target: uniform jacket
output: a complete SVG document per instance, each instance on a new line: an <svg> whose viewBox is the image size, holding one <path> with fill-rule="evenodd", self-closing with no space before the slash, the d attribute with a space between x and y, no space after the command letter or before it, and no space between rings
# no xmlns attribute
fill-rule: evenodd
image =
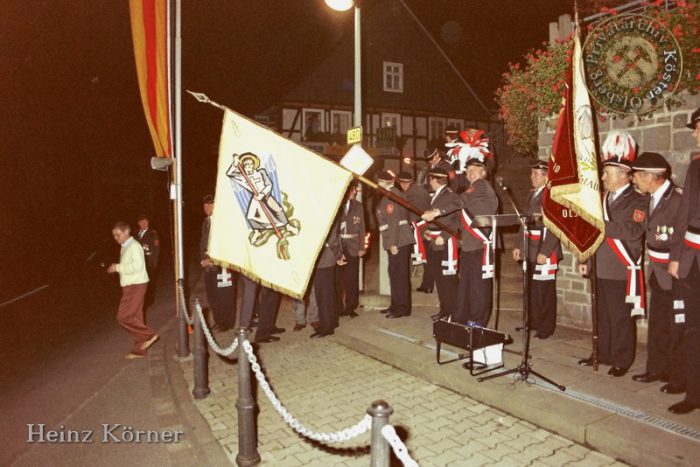
<svg viewBox="0 0 700 467"><path fill-rule="evenodd" d="M700 268L700 250L691 247L683 242L686 233L695 234L700 233L700 159L691 161L688 167L681 200L679 204L678 211L674 228L674 235L680 240L674 246L671 251L670 261L679 261L679 276L685 278L689 272L694 260L698 259L698 265Z"/></svg>
<svg viewBox="0 0 700 467"><path fill-rule="evenodd" d="M430 209L440 209L440 216L436 219L449 228L454 232L458 232L460 223L459 218L461 211L461 201L458 195L451 190L449 186L445 186L436 196L433 196L430 202ZM438 226L430 222L426 227L426 231L441 231L440 236L446 241L450 238L450 234L444 231ZM444 249L444 244L439 246L435 244L435 240L431 240L433 250L440 250Z"/></svg>
<svg viewBox="0 0 700 467"><path fill-rule="evenodd" d="M416 183L412 183L408 189L404 192L404 196L407 200L410 203L422 211L429 209L430 205L431 197L424 187ZM420 220L420 216L413 212L409 211L409 221L414 222Z"/></svg>
<svg viewBox="0 0 700 467"><path fill-rule="evenodd" d="M206 260L210 258L207 252L211 219L209 215L203 220L202 224L200 242L200 249L199 247L200 255L200 261Z"/></svg>
<svg viewBox="0 0 700 467"><path fill-rule="evenodd" d="M497 213L498 203L498 199L496 193L486 179L480 179L473 183L466 191L459 195L462 203L462 208L467 211L472 218L479 215L491 215ZM462 226L461 229L461 249L466 252L481 249L484 247L483 241L476 238ZM490 229L481 228L482 232L489 236Z"/></svg>
<svg viewBox="0 0 700 467"><path fill-rule="evenodd" d="M143 246L147 267L152 270L158 266L160 249L160 243L158 233L154 229L148 228L142 237L140 237L140 231L136 233L135 239Z"/></svg>
<svg viewBox="0 0 700 467"><path fill-rule="evenodd" d="M632 260L636 261L642 251L643 238L646 226L646 214L648 210L648 200L630 185L613 202L608 204L608 213L610 220L605 221L605 239L596 252L596 276L601 279L618 280L627 280L627 267L618 257L609 244L608 239L617 239L623 242L632 256ZM606 191L603 202L608 202L608 193Z"/></svg>
<svg viewBox="0 0 700 467"><path fill-rule="evenodd" d="M336 262L342 258L342 249L340 237L340 223L336 220L333 224L325 241L318 258L316 265L317 269L332 267L336 265Z"/></svg>
<svg viewBox="0 0 700 467"><path fill-rule="evenodd" d="M341 207L340 226L340 236L342 244L349 254L354 257L359 256L359 251L364 249L364 240L366 232L363 204L355 200L350 200L346 212L346 205L347 201L343 203Z"/></svg>
<svg viewBox="0 0 700 467"><path fill-rule="evenodd" d="M646 243L650 261L651 270L663 290L672 290L672 277L667 273L668 261L660 262L653 257L659 253L669 255L671 250L675 248L683 238L677 234L674 227L682 196L682 190L671 183L662 196L652 212L648 214L646 232Z"/></svg>
<svg viewBox="0 0 700 467"><path fill-rule="evenodd" d="M542 215L542 200L545 189L541 189L535 197L536 190L531 191L527 201L526 214L530 216L534 216L529 228L530 232L539 231L539 238L533 238L533 235L528 236L528 261L535 263L539 253L549 257L555 252L558 262L563 258L562 248L558 238L544 226ZM520 248L523 255L525 252L525 247L523 237L523 229L521 226L520 231Z"/></svg>
<svg viewBox="0 0 700 467"><path fill-rule="evenodd" d="M401 247L414 244L413 232L409 221L408 210L394 201L385 196L380 199L376 209L376 215L378 222L378 228L382 237L384 250L389 250L392 246ZM391 192L403 197L403 193L393 185L390 189Z"/></svg>

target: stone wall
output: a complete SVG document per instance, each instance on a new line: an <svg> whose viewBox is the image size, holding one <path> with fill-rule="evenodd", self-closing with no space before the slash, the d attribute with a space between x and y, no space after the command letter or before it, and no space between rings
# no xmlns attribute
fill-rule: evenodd
<svg viewBox="0 0 700 467"><path fill-rule="evenodd" d="M623 119L606 118L597 122L599 139L602 144L610 129L623 129L629 132L638 143L640 152L651 151L660 153L668 160L672 168L672 180L682 187L685 177L685 173L690 160L691 152L700 150L686 125L692 112L700 106L700 95L691 96L687 95L684 106L670 111L664 109L656 112L652 118L638 121L636 117L627 117ZM561 265L557 280L558 308L558 321L561 325L587 329L591 329L591 312L590 281L581 277L576 270L576 266L573 256L565 250L565 258ZM557 119L553 117L539 122L539 157L546 160L550 154ZM646 322L642 320L638 329L638 336L641 341L646 341Z"/></svg>

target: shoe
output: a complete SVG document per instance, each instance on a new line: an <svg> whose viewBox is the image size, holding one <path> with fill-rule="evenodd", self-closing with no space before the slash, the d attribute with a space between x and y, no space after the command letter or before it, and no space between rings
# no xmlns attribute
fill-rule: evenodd
<svg viewBox="0 0 700 467"><path fill-rule="evenodd" d="M545 335L547 334L544 334L536 333L534 337L538 339L543 340L547 339L552 336L550 335L552 334Z"/></svg>
<svg viewBox="0 0 700 467"><path fill-rule="evenodd" d="M410 313L398 313L390 312L386 314L386 318L392 319L396 318L407 317L405 316L410 316Z"/></svg>
<svg viewBox="0 0 700 467"><path fill-rule="evenodd" d="M141 350L146 350L151 346L159 339L159 335L158 334L154 334L154 335L140 346Z"/></svg>
<svg viewBox="0 0 700 467"><path fill-rule="evenodd" d="M696 409L700 408L698 405L693 403L686 400L684 400L675 404L674 404L668 408L668 411L675 414L686 414Z"/></svg>
<svg viewBox="0 0 700 467"><path fill-rule="evenodd" d="M671 383L667 383L660 388L660 391L667 394L680 394L684 392L685 392L685 387L681 386L676 386Z"/></svg>
<svg viewBox="0 0 700 467"><path fill-rule="evenodd" d="M274 327L270 332L270 334L280 334L285 332L287 330L284 328Z"/></svg>
<svg viewBox="0 0 700 467"><path fill-rule="evenodd" d="M264 336L256 336L255 341L257 343L267 343L276 342L280 340L280 337L273 335L266 335Z"/></svg>
<svg viewBox="0 0 700 467"><path fill-rule="evenodd" d="M616 366L612 366L608 372L608 375L614 377L619 377L623 376L627 373L627 369L621 368Z"/></svg>
<svg viewBox="0 0 700 467"><path fill-rule="evenodd" d="M632 378L635 381L643 383L648 383L662 380L664 377L663 375L650 372L646 372L642 374L633 375Z"/></svg>
<svg viewBox="0 0 700 467"><path fill-rule="evenodd" d="M129 360L140 359L138 358L143 358L146 356L144 355L136 354L132 352L128 354L127 354L125 358Z"/></svg>
<svg viewBox="0 0 700 467"><path fill-rule="evenodd" d="M593 358L591 357L588 358L579 360L578 363L581 366L593 366Z"/></svg>
<svg viewBox="0 0 700 467"><path fill-rule="evenodd" d="M392 308L390 307L388 308L387 308L380 310L380 313L385 314L392 312Z"/></svg>
<svg viewBox="0 0 700 467"><path fill-rule="evenodd" d="M310 323L312 328L313 327L316 331L317 330L321 327L320 322L316 321L314 321Z"/></svg>
<svg viewBox="0 0 700 467"><path fill-rule="evenodd" d="M294 332L296 332L300 331L306 327L306 325L304 324L296 324L293 329Z"/></svg>
<svg viewBox="0 0 700 467"><path fill-rule="evenodd" d="M523 326L519 326L515 328L516 332L520 332L527 331L528 329L527 327Z"/></svg>
<svg viewBox="0 0 700 467"><path fill-rule="evenodd" d="M360 316L354 311L350 311L348 312L343 315L348 316L351 318L354 318Z"/></svg>
<svg viewBox="0 0 700 467"><path fill-rule="evenodd" d="M447 313L440 311L442 312L436 313L438 314L431 315L431 319L436 320L438 320L449 317L450 315L451 314Z"/></svg>
<svg viewBox="0 0 700 467"><path fill-rule="evenodd" d="M334 331L327 332L319 330L317 330L317 331L311 334L310 337L311 338L319 338L326 337L326 336L334 334Z"/></svg>
<svg viewBox="0 0 700 467"><path fill-rule="evenodd" d="M430 294L434 291L433 290L432 288L428 288L418 287L416 290L420 292L427 293L425 294Z"/></svg>

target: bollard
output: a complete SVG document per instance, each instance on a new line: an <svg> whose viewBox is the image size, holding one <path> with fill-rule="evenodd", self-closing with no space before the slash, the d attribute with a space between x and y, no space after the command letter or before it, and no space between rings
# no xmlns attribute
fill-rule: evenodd
<svg viewBox="0 0 700 467"><path fill-rule="evenodd" d="M183 358L188 357L190 353L189 344L189 339L187 326L187 322L185 318L186 309L186 305L184 292L183 279L178 279L177 284L177 288L178 292L176 296L176 302L178 330L178 340L176 348L178 357Z"/></svg>
<svg viewBox="0 0 700 467"><path fill-rule="evenodd" d="M388 467L390 458L390 449L388 443L381 433L381 429L389 423L389 416L394 412L390 405L383 400L373 401L367 412L372 418L371 441L371 461L370 465L373 467Z"/></svg>
<svg viewBox="0 0 700 467"><path fill-rule="evenodd" d="M194 340L193 344L194 346L193 352L194 360L194 387L192 392L195 399L203 399L211 392L208 383L208 355L205 344L205 338L201 320L202 310L199 300L196 296L193 300L194 314L193 312Z"/></svg>
<svg viewBox="0 0 700 467"><path fill-rule="evenodd" d="M250 363L243 344L247 337L247 332L245 328L240 328L238 334L238 397L236 404L238 415L238 430L239 452L236 457L236 463L240 466L249 466L258 465L261 460L260 456L257 450L257 433L255 423L255 401L252 395Z"/></svg>

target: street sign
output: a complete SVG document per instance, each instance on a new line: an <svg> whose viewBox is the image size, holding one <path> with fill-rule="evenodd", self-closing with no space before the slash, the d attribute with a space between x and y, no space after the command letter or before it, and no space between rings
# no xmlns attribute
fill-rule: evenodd
<svg viewBox="0 0 700 467"><path fill-rule="evenodd" d="M356 127L352 128L347 131L347 144L349 145L357 143L361 143L362 139L362 127L360 126L361 127Z"/></svg>

